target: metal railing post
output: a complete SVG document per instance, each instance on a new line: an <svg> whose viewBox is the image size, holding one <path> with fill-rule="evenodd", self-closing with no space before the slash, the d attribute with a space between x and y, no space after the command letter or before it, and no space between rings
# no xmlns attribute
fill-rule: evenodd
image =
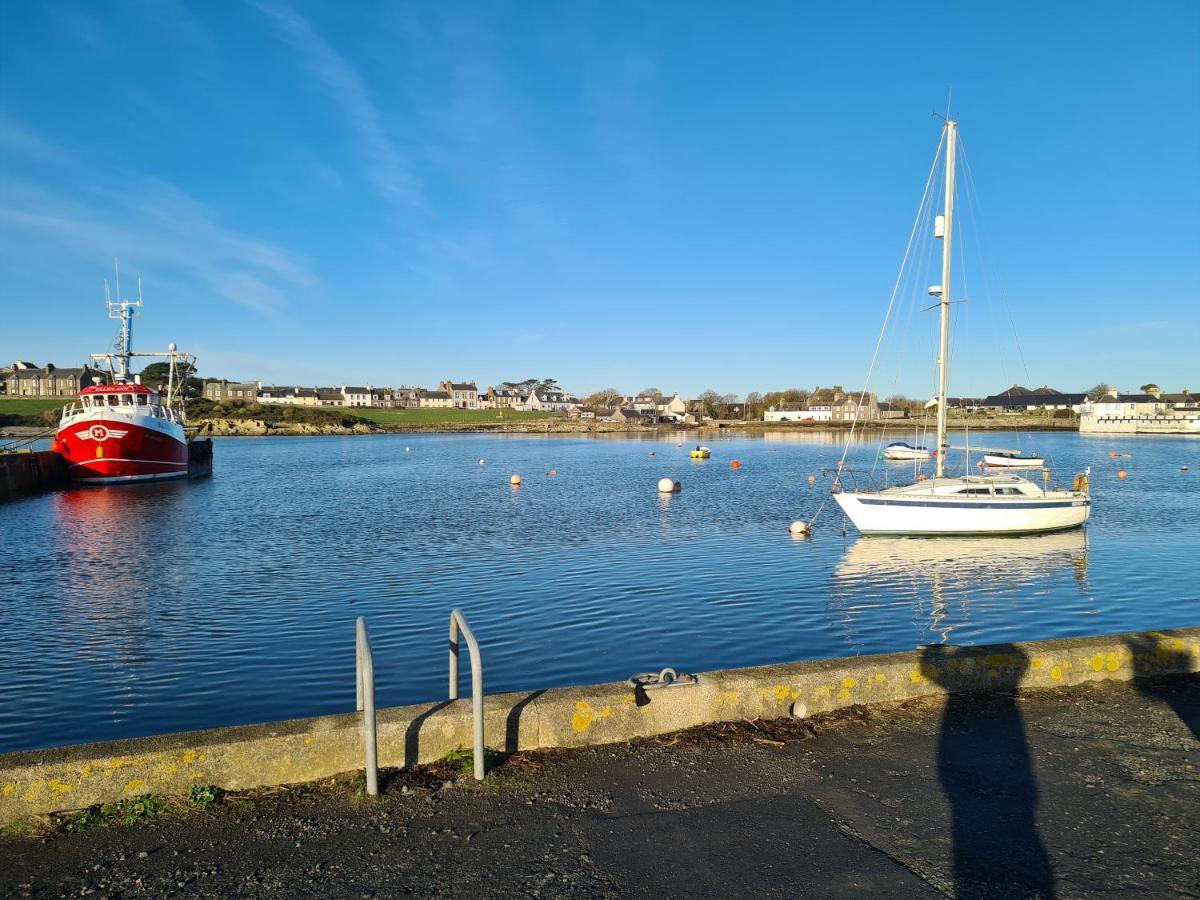
<svg viewBox="0 0 1200 900"><path fill-rule="evenodd" d="M482 781L485 776L483 703L483 674L481 658L478 643L465 618L459 609L453 609L450 615L449 632L449 700L458 700L458 671L459 633L460 629L468 644L472 674L472 698L474 779Z"/></svg>
<svg viewBox="0 0 1200 900"><path fill-rule="evenodd" d="M358 617L356 624L356 664L357 710L363 712L366 782L367 795L374 796L378 794L377 749L373 656L368 634L365 617Z"/></svg>

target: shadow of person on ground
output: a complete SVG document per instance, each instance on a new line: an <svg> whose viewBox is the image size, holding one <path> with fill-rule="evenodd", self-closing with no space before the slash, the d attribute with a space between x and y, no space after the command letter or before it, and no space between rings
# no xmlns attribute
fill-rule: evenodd
<svg viewBox="0 0 1200 900"><path fill-rule="evenodd" d="M1124 641L1132 654L1136 688L1143 695L1157 699L1171 707L1182 722L1188 727L1195 738L1200 742L1200 702L1195 688L1200 687L1200 674L1189 672L1192 657L1185 645L1167 636L1152 634L1140 634L1127 637Z"/></svg>
<svg viewBox="0 0 1200 900"><path fill-rule="evenodd" d="M951 808L955 889L956 897L1055 897L1054 874L1036 826L1038 792L1022 716L1015 701L1020 680L1030 663L1024 652L1011 644L988 648L986 653L974 649L940 645L923 648L921 672L948 691L938 748L938 777Z"/></svg>

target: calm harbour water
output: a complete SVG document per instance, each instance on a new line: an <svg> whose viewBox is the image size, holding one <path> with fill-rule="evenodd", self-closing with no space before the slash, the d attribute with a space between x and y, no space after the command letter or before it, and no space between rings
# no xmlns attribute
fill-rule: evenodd
<svg viewBox="0 0 1200 900"><path fill-rule="evenodd" d="M829 492L820 470L838 460L842 435L812 432L712 441L713 459L699 463L686 458L695 436L657 440L455 435L229 439L216 441L216 476L199 482L65 491L0 505L0 751L354 710L354 617L367 615L375 651L380 705L427 701L445 696L447 613L461 606L482 642L488 692L617 680L666 665L692 670L910 649L925 642L986 643L1200 624L1200 441L1187 438L1049 434L1024 437L1065 478L1091 464L1095 510L1087 529L1031 538L906 540L843 535L840 513L829 503L809 540L791 538L789 521L812 516ZM879 444L874 436L852 448L850 460L870 468ZM654 487L663 475L683 481L682 494L660 497ZM508 485L514 471L525 478L520 489ZM1109 450L1133 454L1114 462Z"/></svg>

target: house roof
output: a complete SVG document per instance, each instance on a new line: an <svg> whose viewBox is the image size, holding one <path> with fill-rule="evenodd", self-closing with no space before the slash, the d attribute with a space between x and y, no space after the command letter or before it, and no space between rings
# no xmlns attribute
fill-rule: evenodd
<svg viewBox="0 0 1200 900"><path fill-rule="evenodd" d="M62 368L56 367L52 370L48 370L44 368L28 370L20 369L16 369L12 374L16 379L29 378L49 377L52 376L57 377L61 376L74 378L82 376L85 372L92 371L86 367L80 368Z"/></svg>
<svg viewBox="0 0 1200 900"><path fill-rule="evenodd" d="M359 386L348 386L343 388L343 393L355 393L364 394L370 392L370 388Z"/></svg>
<svg viewBox="0 0 1200 900"><path fill-rule="evenodd" d="M451 395L449 393L442 391L421 391L421 395L422 399L428 398L429 399L451 399Z"/></svg>
<svg viewBox="0 0 1200 900"><path fill-rule="evenodd" d="M477 391L477 388L475 384L467 383L455 383L447 382L450 390L455 391Z"/></svg>
<svg viewBox="0 0 1200 900"><path fill-rule="evenodd" d="M1093 402L1096 403L1157 403L1163 401L1149 394L1120 394L1116 397L1104 396Z"/></svg>

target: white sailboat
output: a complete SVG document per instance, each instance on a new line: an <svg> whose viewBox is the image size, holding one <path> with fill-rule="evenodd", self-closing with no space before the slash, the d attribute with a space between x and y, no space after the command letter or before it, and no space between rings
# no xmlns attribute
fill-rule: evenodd
<svg viewBox="0 0 1200 900"><path fill-rule="evenodd" d="M1087 473L1076 476L1071 490L1051 490L1013 474L953 477L945 474L947 451L947 406L951 289L951 272L955 187L956 121L945 121L945 185L944 212L935 226L935 237L942 239L942 282L928 291L937 298L940 312L940 347L938 357L936 476L910 485L864 490L845 488L854 475L844 467L845 454L834 479L834 499L854 526L865 535L977 535L1043 533L1078 527L1087 521L1091 507Z"/></svg>

